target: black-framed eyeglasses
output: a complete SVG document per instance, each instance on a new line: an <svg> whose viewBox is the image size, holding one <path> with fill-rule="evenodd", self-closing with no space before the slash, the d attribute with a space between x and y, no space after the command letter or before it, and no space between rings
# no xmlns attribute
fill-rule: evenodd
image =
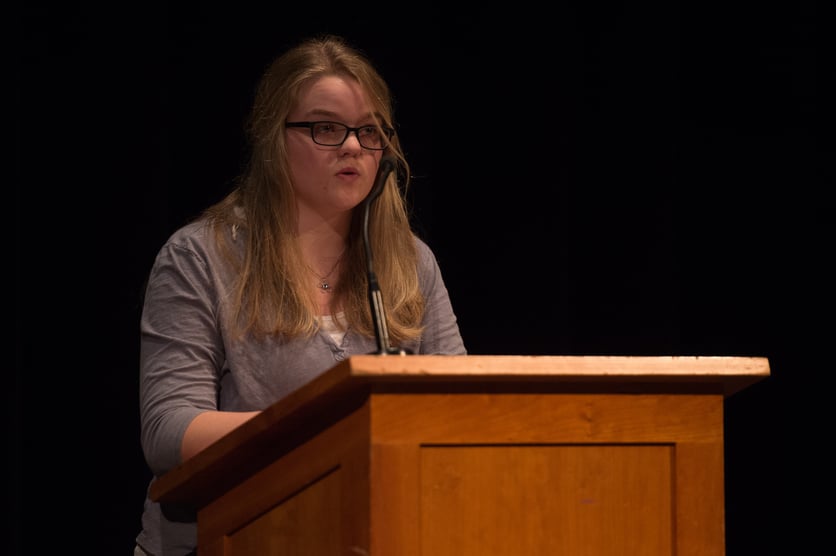
<svg viewBox="0 0 836 556"><path fill-rule="evenodd" d="M309 121L307 122L286 122L285 126L291 128L309 128L312 139L315 143L324 146L341 146L348 137L349 133L354 132L361 147L371 150L385 150L395 133L394 129L384 126L368 125L354 128L338 122L326 121Z"/></svg>

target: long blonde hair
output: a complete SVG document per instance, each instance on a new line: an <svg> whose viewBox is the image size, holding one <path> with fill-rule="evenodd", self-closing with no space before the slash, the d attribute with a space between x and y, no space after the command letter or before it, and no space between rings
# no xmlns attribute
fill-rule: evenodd
<svg viewBox="0 0 836 556"><path fill-rule="evenodd" d="M259 83L247 127L250 150L249 161L236 186L225 198L203 212L214 226L214 236L236 278L230 298L231 320L227 325L232 333L239 337L249 333L258 338L270 335L298 336L313 333L317 328L318 301L307 287L310 275L295 241L296 207L288 164L285 137L285 121L304 84L326 75L340 75L356 80L365 90L381 125L395 129L391 92L387 84L366 56L339 37L327 35L305 40L273 61ZM410 172L396 133L385 153L398 159L399 171L391 174L380 196L372 206L369 217L370 235L376 274L386 310L389 335L395 343L415 338L421 333L424 300L418 285L415 241L404 196L409 186ZM334 291L335 301L343 307L347 326L364 335L375 337L368 299L368 279L362 233L362 210L355 210L338 287ZM233 246L234 241L245 241L243 258Z"/></svg>

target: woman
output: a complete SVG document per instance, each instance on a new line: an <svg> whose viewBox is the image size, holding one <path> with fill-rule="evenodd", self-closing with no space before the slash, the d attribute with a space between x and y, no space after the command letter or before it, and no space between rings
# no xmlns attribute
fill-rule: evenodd
<svg viewBox="0 0 836 556"><path fill-rule="evenodd" d="M388 334L393 344L415 354L466 354L465 346L434 254L411 230L401 186L407 189L410 173L395 130L389 87L366 57L336 36L308 39L275 60L260 82L248 125L251 154L248 166L233 191L196 220L176 231L160 250L150 272L141 319L140 404L142 449L155 477L166 473L263 409L353 354L376 353L377 342L368 299L368 276L363 235L363 202L371 190L382 156L394 158L400 170L391 173L369 213L370 240L387 319ZM175 516L147 498L135 554L160 556L191 554L197 545L194 516Z"/></svg>

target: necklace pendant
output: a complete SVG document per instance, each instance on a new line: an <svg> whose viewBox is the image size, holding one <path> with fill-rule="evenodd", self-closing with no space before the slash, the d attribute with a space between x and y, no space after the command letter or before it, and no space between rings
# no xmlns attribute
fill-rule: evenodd
<svg viewBox="0 0 836 556"><path fill-rule="evenodd" d="M322 291L324 293L330 293L331 286L330 285L327 281L323 280L320 284L319 287Z"/></svg>

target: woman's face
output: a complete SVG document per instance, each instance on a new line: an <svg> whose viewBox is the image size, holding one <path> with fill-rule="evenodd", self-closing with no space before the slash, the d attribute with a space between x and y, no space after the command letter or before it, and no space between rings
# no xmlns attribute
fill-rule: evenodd
<svg viewBox="0 0 836 556"><path fill-rule="evenodd" d="M355 133L351 132L340 146L324 146L314 142L309 127L288 127L286 131L289 166L301 217L312 212L324 218L334 217L340 213L348 213L365 199L371 189L383 151L367 149L361 146ZM365 93L355 80L339 76L326 76L315 80L303 87L298 104L290 112L286 122L302 122L325 121L340 123L353 128L375 124L372 108Z"/></svg>

